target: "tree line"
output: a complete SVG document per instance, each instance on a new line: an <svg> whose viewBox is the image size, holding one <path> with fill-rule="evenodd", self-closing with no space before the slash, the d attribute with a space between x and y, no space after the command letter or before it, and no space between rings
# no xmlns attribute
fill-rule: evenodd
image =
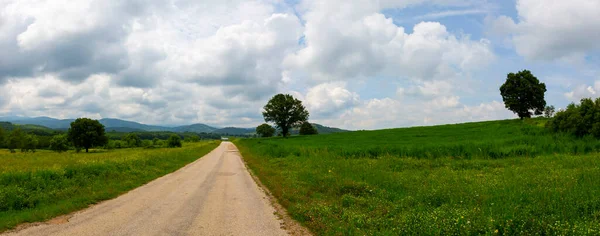
<svg viewBox="0 0 600 236"><path fill-rule="evenodd" d="M203 139L218 139L222 138L218 134L196 133L187 132L182 134L178 134L170 132L145 132L123 133L114 132L106 133L105 128L98 120L83 118L79 118L72 122L66 133L57 132L48 133L47 131L33 130L25 131L18 126L9 130L5 130L0 125L0 148L7 148L13 153L19 150L22 152L35 152L38 148L54 150L58 152L62 152L73 149L78 152L82 150L88 152L90 148L100 148L111 149L120 148L143 147L149 148L156 147L181 147L183 142L197 142ZM2 125L8 128L8 123Z"/></svg>

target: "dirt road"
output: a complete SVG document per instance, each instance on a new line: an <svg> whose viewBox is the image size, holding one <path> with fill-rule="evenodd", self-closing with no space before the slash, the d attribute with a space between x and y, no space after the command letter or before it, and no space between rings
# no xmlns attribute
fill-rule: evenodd
<svg viewBox="0 0 600 236"><path fill-rule="evenodd" d="M220 146L202 158L171 174L167 175L114 199L99 204L74 214L68 219L60 218L15 232L9 232L9 235L287 235L281 227L282 222L274 214L274 209L249 174L236 147L231 142L223 142Z"/></svg>

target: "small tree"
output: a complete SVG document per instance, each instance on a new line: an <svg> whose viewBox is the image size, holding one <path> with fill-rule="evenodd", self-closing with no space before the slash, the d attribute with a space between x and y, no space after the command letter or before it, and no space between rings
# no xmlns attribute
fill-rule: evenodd
<svg viewBox="0 0 600 236"><path fill-rule="evenodd" d="M529 70L524 70L517 73L508 73L506 82L500 87L501 95L505 104L505 107L517 114L521 119L526 118L530 118L532 115L532 110L535 115L541 115L545 107L546 103L544 97L546 90L545 84L540 82Z"/></svg>
<svg viewBox="0 0 600 236"><path fill-rule="evenodd" d="M8 149L13 153L14 153L16 149L22 149L24 146L24 135L20 128L17 128L12 131L9 136L7 142Z"/></svg>
<svg viewBox="0 0 600 236"><path fill-rule="evenodd" d="M260 125L256 128L256 130L257 134L261 137L272 137L275 133L276 129L271 126L265 123Z"/></svg>
<svg viewBox="0 0 600 236"><path fill-rule="evenodd" d="M67 151L69 148L69 143L68 138L66 135L62 134L60 135L55 135L51 140L49 149L60 153L63 152Z"/></svg>
<svg viewBox="0 0 600 236"><path fill-rule="evenodd" d="M143 140L142 142L142 146L146 148L153 147L153 142L150 140Z"/></svg>
<svg viewBox="0 0 600 236"><path fill-rule="evenodd" d="M301 135L313 135L318 134L318 132L316 128L311 124L307 121L303 123L302 124L300 128L299 133Z"/></svg>
<svg viewBox="0 0 600 236"><path fill-rule="evenodd" d="M265 105L263 113L264 118L265 122L273 122L282 131L282 135L285 137L289 136L289 132L291 128L300 126L303 122L308 120L309 114L303 105L301 101L288 94L277 94Z"/></svg>
<svg viewBox="0 0 600 236"><path fill-rule="evenodd" d="M156 138L155 137L152 141L153 145L156 145L154 146L159 145L159 143L160 139Z"/></svg>
<svg viewBox="0 0 600 236"><path fill-rule="evenodd" d="M167 146L171 148L178 147L182 147L181 138L179 135L174 134L172 135L171 135L167 141Z"/></svg>
<svg viewBox="0 0 600 236"><path fill-rule="evenodd" d="M544 110L544 115L546 118L550 118L554 116L555 111L555 107L551 105L552 106L546 106Z"/></svg>
<svg viewBox="0 0 600 236"><path fill-rule="evenodd" d="M127 133L122 139L123 142L127 143L128 147L139 147L142 145L142 141L139 136L133 133Z"/></svg>
<svg viewBox="0 0 600 236"><path fill-rule="evenodd" d="M24 137L23 141L23 145L21 149L21 152L29 152L27 151L35 152L38 144L38 140L35 136L30 134L26 134Z"/></svg>
<svg viewBox="0 0 600 236"><path fill-rule="evenodd" d="M72 122L68 131L68 135L69 139L77 149L83 148L88 152L90 147L99 146L103 146L108 142L108 138L105 134L105 130L103 125L97 120L93 120L88 118L79 118Z"/></svg>

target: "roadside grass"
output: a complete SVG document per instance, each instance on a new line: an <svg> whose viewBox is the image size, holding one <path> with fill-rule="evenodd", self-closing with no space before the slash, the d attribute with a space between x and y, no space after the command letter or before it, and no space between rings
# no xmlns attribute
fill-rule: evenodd
<svg viewBox="0 0 600 236"><path fill-rule="evenodd" d="M115 197L159 177L172 172L198 159L218 146L219 142L213 141L185 144L183 148L168 148L146 149L141 148L113 150L94 150L90 153L78 153L72 152L58 153L42 150L35 153L18 153L12 154L5 150L0 150L0 232L12 228L21 223L42 221L87 207L92 204Z"/></svg>
<svg viewBox="0 0 600 236"><path fill-rule="evenodd" d="M235 141L250 169L256 174L294 218L319 235L397 235L410 234L443 235L484 234L488 235L543 234L600 234L600 168L599 141L595 139L580 139L547 133L543 127L544 119L524 121L513 120L374 131L363 131L339 134L262 139L243 139Z"/></svg>

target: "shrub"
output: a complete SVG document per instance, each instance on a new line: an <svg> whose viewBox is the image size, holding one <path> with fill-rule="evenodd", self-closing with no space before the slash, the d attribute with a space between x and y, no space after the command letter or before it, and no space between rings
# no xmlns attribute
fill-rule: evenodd
<svg viewBox="0 0 600 236"><path fill-rule="evenodd" d="M142 142L142 146L145 147L151 147L153 146L153 142L149 140L143 140Z"/></svg>
<svg viewBox="0 0 600 236"><path fill-rule="evenodd" d="M126 143L128 147L138 147L142 146L142 141L140 138L140 137L133 133L127 133L122 139L122 141Z"/></svg>
<svg viewBox="0 0 600 236"><path fill-rule="evenodd" d="M49 149L60 153L63 152L67 151L69 148L69 144L68 137L65 135L55 135L50 142L50 146Z"/></svg>
<svg viewBox="0 0 600 236"><path fill-rule="evenodd" d="M301 135L313 135L318 134L318 132L316 128L311 124L308 122L303 122L300 128L299 133Z"/></svg>
<svg viewBox="0 0 600 236"><path fill-rule="evenodd" d="M590 135L600 139L600 98L598 98L594 101L589 98L584 98L579 105L573 103L569 104L565 110L557 112L552 120L547 123L547 125L553 132L563 132L572 134L578 137Z"/></svg>
<svg viewBox="0 0 600 236"><path fill-rule="evenodd" d="M167 146L171 148L176 147L182 147L181 139L182 138L178 135L172 134L167 141Z"/></svg>
<svg viewBox="0 0 600 236"><path fill-rule="evenodd" d="M261 136L259 137L272 137L276 130L271 126L265 123L257 127L256 130L257 134Z"/></svg>
<svg viewBox="0 0 600 236"><path fill-rule="evenodd" d="M200 141L200 139L198 135L196 134L185 134L185 136L184 141L187 142L196 142Z"/></svg>

